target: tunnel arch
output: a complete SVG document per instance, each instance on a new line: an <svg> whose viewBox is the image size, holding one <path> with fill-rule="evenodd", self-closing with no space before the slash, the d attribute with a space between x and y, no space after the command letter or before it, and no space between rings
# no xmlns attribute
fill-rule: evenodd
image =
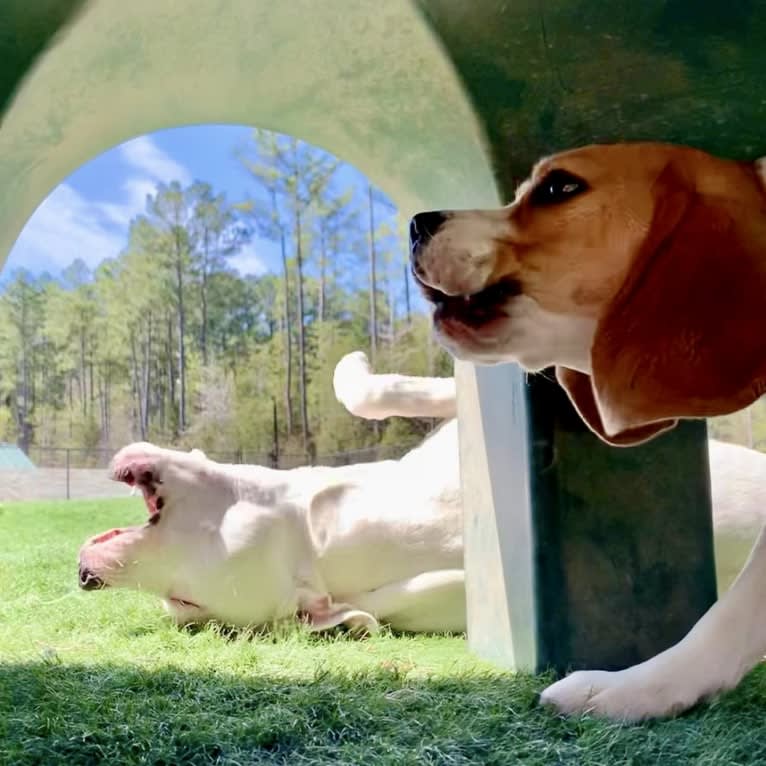
<svg viewBox="0 0 766 766"><path fill-rule="evenodd" d="M78 11L42 55L39 39L27 46L16 74L31 69L10 107L1 91L0 170L0 260L34 208L52 187L86 159L129 136L177 125L226 120L296 135L357 166L407 214L418 208L487 206L513 194L514 184L540 155L592 141L659 140L685 143L732 158L753 159L764 154L762 130L766 101L759 99L766 20L763 3L743 3L735 14L724 1L614 0L607 14L595 0L473 0L389 0L377 6L372 0L292 0L279 6L255 0L167 0L160 12L147 0L121 7L107 0L6 0L0 9L0 25L16 14L25 33L34 26L57 28L62 14L45 17L45 9L67 6ZM643 451L603 452L556 387L540 376L526 379L513 364L481 369L458 363L462 473L466 512L469 641L482 655L519 668L627 665L648 657L679 639L715 599L705 423L686 423ZM596 535L611 524L610 509L648 521L643 533L636 524L608 540L613 550L600 567L578 568L593 552L577 523L588 518ZM677 608L660 615L653 605L672 602L665 589L645 579L651 570L668 572ZM644 475L640 494L628 482L610 481L623 472ZM587 474L588 485L581 494L569 492L567 478ZM0 47L14 51L14 36L0 38ZM643 585L638 599L631 578ZM599 492L610 486L609 503Z"/></svg>
<svg viewBox="0 0 766 766"><path fill-rule="evenodd" d="M32 212L57 184L87 160L134 136L166 128L205 123L250 124L299 137L355 165L392 198L406 216L418 207L492 204L498 199L479 124L452 65L413 3L406 0L387 0L371 15L368 6L333 0L317 3L307 0L262 5L243 0L229 0L224 6L196 0L160 7L150 0L118 5L99 0L87 4L55 39L23 81L5 115L0 138L0 255L3 260Z"/></svg>

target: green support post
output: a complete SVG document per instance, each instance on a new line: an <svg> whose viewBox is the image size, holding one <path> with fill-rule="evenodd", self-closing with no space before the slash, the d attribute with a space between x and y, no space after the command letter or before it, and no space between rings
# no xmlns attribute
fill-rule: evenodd
<svg viewBox="0 0 766 766"><path fill-rule="evenodd" d="M461 452L466 498L466 547L470 644L482 655L522 669L622 668L648 658L679 640L715 600L716 593L705 423L684 423L673 432L637 449L607 448L583 426L563 392L545 376L529 377L503 369L460 369ZM766 153L766 140L761 133L766 107L756 96L763 69L762 41L766 32L766 5L754 2L733 7L713 0L600 3L584 0L453 3L449 0L421 0L420 7L448 53L476 109L504 200L512 199L515 186L539 157L585 143L643 139L687 143L727 157L754 158Z"/></svg>

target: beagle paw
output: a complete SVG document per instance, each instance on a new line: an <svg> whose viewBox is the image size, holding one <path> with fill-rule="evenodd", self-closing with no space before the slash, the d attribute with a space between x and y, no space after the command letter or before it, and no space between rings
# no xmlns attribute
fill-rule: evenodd
<svg viewBox="0 0 766 766"><path fill-rule="evenodd" d="M710 694L709 690L721 691L722 685L710 684L714 669L704 665L696 667L683 662L674 663L660 662L655 659L625 670L616 672L600 671L577 671L546 688L540 696L540 703L553 708L563 715L587 714L620 722L631 723L657 718L671 717L685 711Z"/></svg>

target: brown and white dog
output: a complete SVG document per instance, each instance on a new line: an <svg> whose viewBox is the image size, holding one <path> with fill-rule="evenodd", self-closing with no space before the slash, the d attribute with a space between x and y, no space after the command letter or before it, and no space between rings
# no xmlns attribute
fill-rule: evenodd
<svg viewBox="0 0 766 766"><path fill-rule="evenodd" d="M455 356L481 363L515 361L532 372L551 365L584 421L607 443L626 446L650 439L685 418L700 418L730 413L751 404L766 391L766 170L763 160L752 163L723 160L691 148L665 144L635 143L584 147L539 161L509 206L498 210L425 213L414 217L411 227L413 271L433 305L436 335ZM541 700L565 712L591 712L618 719L635 720L676 713L735 684L766 653L766 537L763 532L738 580L678 645L635 667L615 673L577 672L546 689Z"/></svg>

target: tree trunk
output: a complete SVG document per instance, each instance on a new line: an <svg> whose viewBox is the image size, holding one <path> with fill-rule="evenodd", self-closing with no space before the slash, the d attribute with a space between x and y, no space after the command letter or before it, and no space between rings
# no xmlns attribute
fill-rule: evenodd
<svg viewBox="0 0 766 766"><path fill-rule="evenodd" d="M144 426L145 421L143 407L144 400L139 371L138 357L136 347L136 343L135 332L131 330L130 336L131 356L131 366L133 385L135 395L134 418L134 434L137 430L141 441L146 441L146 432Z"/></svg>
<svg viewBox="0 0 766 766"><path fill-rule="evenodd" d="M280 455L279 448L279 438L278 415L276 400L272 397L272 456L271 461L273 469L279 468L279 459Z"/></svg>
<svg viewBox="0 0 766 766"><path fill-rule="evenodd" d="M370 282L369 307L370 360L374 368L377 352L377 292L375 224L373 190L372 186L368 183L369 231L369 278ZM381 428L380 420L373 420L372 429L376 440L380 440Z"/></svg>
<svg viewBox="0 0 766 766"><path fill-rule="evenodd" d="M89 355L88 367L89 369L90 403L90 411L93 412L95 401L94 376L94 367L92 349Z"/></svg>
<svg viewBox="0 0 766 766"><path fill-rule="evenodd" d="M370 285L369 310L370 356L372 364L375 364L377 349L377 303L376 299L377 291L376 266L376 249L373 192L372 186L368 184L369 226L369 273Z"/></svg>
<svg viewBox="0 0 766 766"><path fill-rule="evenodd" d="M147 315L146 328L146 333L143 348L142 372L143 382L143 396L142 431L148 434L149 429L150 411L150 400L151 380L150 376L151 360L152 319L151 312Z"/></svg>
<svg viewBox="0 0 766 766"><path fill-rule="evenodd" d="M176 259L176 281L178 316L178 342L179 372L178 421L178 433L184 433L186 426L186 361L185 338L185 312L183 296L183 272L182 253L179 232L175 232Z"/></svg>
<svg viewBox="0 0 766 766"><path fill-rule="evenodd" d="M408 265L405 263L404 270L405 301L406 309L406 322L409 327L411 324L411 308L410 293L409 270Z"/></svg>
<svg viewBox="0 0 766 766"><path fill-rule="evenodd" d="M388 295L389 311L389 346L393 348L395 341L396 319L396 306L394 290L394 279L388 279L389 285Z"/></svg>
<svg viewBox="0 0 766 766"><path fill-rule="evenodd" d="M80 368L79 375L79 382L82 416L87 415L87 382L85 364L85 328L81 323L80 332L79 354L80 356L79 364Z"/></svg>
<svg viewBox="0 0 766 766"><path fill-rule="evenodd" d="M162 366L159 358L156 367L156 371L155 378L158 382L157 389L157 407L160 429L164 434L167 423L168 400L167 383L162 380Z"/></svg>
<svg viewBox="0 0 766 766"><path fill-rule="evenodd" d="M100 436L99 445L102 446L107 443L106 403L106 389L105 370L103 365L100 365L96 377L99 408L99 426Z"/></svg>
<svg viewBox="0 0 766 766"><path fill-rule="evenodd" d="M21 406L18 408L19 412L19 427L22 435L26 426L28 415L29 382L27 352L26 348L22 348L21 379Z"/></svg>
<svg viewBox="0 0 766 766"><path fill-rule="evenodd" d="M324 322L325 316L326 280L326 246L324 228L320 232L320 252L319 275L318 310L318 322Z"/></svg>
<svg viewBox="0 0 766 766"><path fill-rule="evenodd" d="M209 232L206 226L204 234L203 257L201 280L201 324L200 343L203 365L208 366L208 270L209 248Z"/></svg>
<svg viewBox="0 0 766 766"><path fill-rule="evenodd" d="M111 409L110 405L111 389L111 366L108 360L104 364L105 369L104 374L104 414L103 433L104 443L108 445L111 440L110 436L111 428Z"/></svg>
<svg viewBox="0 0 766 766"><path fill-rule="evenodd" d="M167 370L167 382L168 404L166 412L168 418L176 406L175 375L175 368L173 362L173 336L172 315L168 313L167 320L167 341L166 348Z"/></svg>
<svg viewBox="0 0 766 766"><path fill-rule="evenodd" d="M27 300L22 296L20 333L21 339L21 407L17 403L18 419L19 441L22 449L26 438L27 428L27 421L29 413L29 372L28 349L30 346L28 335L27 322Z"/></svg>
<svg viewBox="0 0 766 766"><path fill-rule="evenodd" d="M99 409L99 431L100 435L99 440L99 445L103 443L104 427L105 418L104 411L104 385L103 376L100 372L97 376L97 389Z"/></svg>
<svg viewBox="0 0 766 766"><path fill-rule="evenodd" d="M36 408L36 371L38 365L34 348L31 352L30 373L30 389L29 391L30 401L29 412L35 412Z"/></svg>
<svg viewBox="0 0 766 766"><path fill-rule="evenodd" d="M68 435L71 442L73 434L73 411L74 407L73 394L73 385L72 380L74 376L73 372L69 372L68 377L68 389L69 411L69 416Z"/></svg>
<svg viewBox="0 0 766 766"><path fill-rule="evenodd" d="M186 344L184 338L184 334L186 330L186 317L184 316L183 295L183 276L179 267L178 272L178 429L179 433L183 433L186 429Z"/></svg>
<svg viewBox="0 0 766 766"><path fill-rule="evenodd" d="M299 359L299 377L301 416L302 439L304 453L309 448L309 434L307 408L307 399L305 345L305 316L303 278L301 212L296 206L296 252L298 289L297 290L298 323Z"/></svg>
<svg viewBox="0 0 766 766"><path fill-rule="evenodd" d="M285 229L279 221L275 190L271 189L275 221L279 227L281 255L283 270L284 305L285 363L285 380L284 395L286 416L285 420L287 437L291 436L293 429L292 402L292 346L291 337L289 281L289 270L286 247Z"/></svg>

